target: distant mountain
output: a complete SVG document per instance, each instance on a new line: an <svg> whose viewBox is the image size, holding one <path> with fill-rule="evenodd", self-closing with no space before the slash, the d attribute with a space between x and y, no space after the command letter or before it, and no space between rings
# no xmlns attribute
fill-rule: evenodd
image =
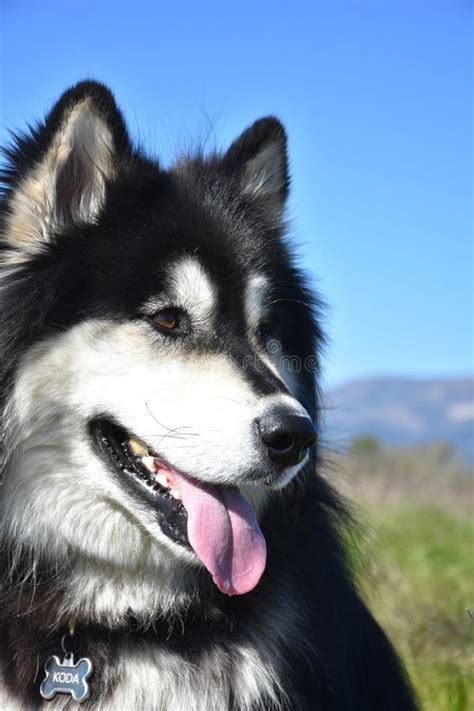
<svg viewBox="0 0 474 711"><path fill-rule="evenodd" d="M474 458L474 378L440 379L375 378L346 384L328 391L325 397L325 439L329 445L344 446L357 434L372 434L389 444L407 445L441 440L452 444L472 462Z"/></svg>

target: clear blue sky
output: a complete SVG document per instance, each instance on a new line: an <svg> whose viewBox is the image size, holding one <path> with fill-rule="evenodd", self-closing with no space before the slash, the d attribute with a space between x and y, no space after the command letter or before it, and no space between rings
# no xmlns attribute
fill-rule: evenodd
<svg viewBox="0 0 474 711"><path fill-rule="evenodd" d="M8 128L20 127L44 113L65 87L82 78L93 77L110 84L123 108L134 135L167 162L180 147L211 133L209 145L224 146L253 119L270 112L279 115L289 130L293 182L290 213L302 260L331 307L326 320L332 343L326 358L326 379L331 384L366 375L454 375L472 372L473 263L472 240L472 3L453 0L288 2L132 2L3 0L1 78L2 143Z"/></svg>

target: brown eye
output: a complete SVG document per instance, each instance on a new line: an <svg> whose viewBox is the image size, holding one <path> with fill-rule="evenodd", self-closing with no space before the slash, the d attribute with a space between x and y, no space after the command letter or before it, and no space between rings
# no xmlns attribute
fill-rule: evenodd
<svg viewBox="0 0 474 711"><path fill-rule="evenodd" d="M170 331L174 330L178 327L179 323L178 315L175 311L171 310L163 310L158 312L152 316L152 321L154 325L163 330Z"/></svg>

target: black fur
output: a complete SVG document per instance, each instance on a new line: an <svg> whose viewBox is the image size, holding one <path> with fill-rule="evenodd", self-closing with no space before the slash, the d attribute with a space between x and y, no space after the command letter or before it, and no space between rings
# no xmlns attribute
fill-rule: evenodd
<svg viewBox="0 0 474 711"><path fill-rule="evenodd" d="M95 224L73 224L55 236L47 248L4 279L0 320L0 394L5 403L19 357L37 340L89 317L105 316L117 319L135 319L142 300L166 286L167 264L181 254L204 255L207 268L219 278L220 323L213 344L193 342L191 348L224 351L240 364L252 349L245 333L240 302L242 275L251 269L268 274L274 284L273 311L268 326L287 351L303 360L319 353L323 340L319 322L320 306L297 267L283 238L284 226L275 211L275 202L283 203L289 188L285 131L276 118L263 118L246 131L224 155L187 157L167 172L133 148L111 92L96 82L83 82L64 94L45 121L8 149L2 217L4 227L15 189L34 164L44 156L67 110L89 96L113 133L117 177L107 183L106 202ZM199 596L182 623L158 619L145 630L140 620L130 618L122 628L97 624L86 616L76 620L78 635L74 642L79 653L93 653L96 670L92 699L112 693L118 680L113 650L124 635L138 644L164 646L199 664L203 651L213 644L230 653L227 672L232 687L232 643L250 638L264 616L270 615L276 591L288 590L301 608L305 624L305 639L287 639L285 646L287 671L282 683L292 701L289 709L328 711L411 711L417 707L389 642L361 600L349 571L340 532L350 519L336 495L319 475L316 456L298 486L290 489L286 498L277 498L261 524L270 550L267 570L259 586L246 596L227 599L203 576ZM5 681L28 709L39 706L38 690L44 658L58 651L59 640L67 624L67 610L59 620L58 611L64 592L66 571L54 569L54 561L37 561L36 570L24 582L31 561L18 561L11 577L10 541L3 541L0 580L0 658L5 666ZM243 167L268 142L276 142L281 150L284 178L275 196L250 196L242 189ZM318 419L318 394L312 371L300 374L300 399L314 419ZM266 393L282 387L256 366L246 374L253 387ZM11 248L6 240L0 242L0 256Z"/></svg>

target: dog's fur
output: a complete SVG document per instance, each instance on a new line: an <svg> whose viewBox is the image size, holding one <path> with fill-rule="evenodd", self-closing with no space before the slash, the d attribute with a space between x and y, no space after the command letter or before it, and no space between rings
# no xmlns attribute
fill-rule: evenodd
<svg viewBox="0 0 474 711"><path fill-rule="evenodd" d="M318 421L318 393L315 383L322 336L318 320L319 306L296 267L284 236L283 211L289 185L285 130L272 116L256 122L223 154L185 156L166 171L133 146L111 92L96 82L82 82L64 94L45 120L8 149L0 238L0 406L1 410L0 567L0 709L71 708L75 704L65 696L43 703L38 692L45 659L60 652L60 640L73 618L77 632L69 641L77 654L90 656L95 667L87 709L186 711L246 710L409 711L416 706L392 648L361 600L347 569L340 532L349 518L334 492L319 475L316 450L302 465L289 468L271 490L263 484L263 464L251 436L251 422L277 404ZM255 590L230 598L220 593L190 550L171 541L160 528L154 510L124 489L95 450L88 432L89 422L106 413L146 440L178 468L208 483L240 486L257 511L268 548L267 568ZM150 320L154 312L171 304L185 311L193 329L176 339L155 331Z"/></svg>

